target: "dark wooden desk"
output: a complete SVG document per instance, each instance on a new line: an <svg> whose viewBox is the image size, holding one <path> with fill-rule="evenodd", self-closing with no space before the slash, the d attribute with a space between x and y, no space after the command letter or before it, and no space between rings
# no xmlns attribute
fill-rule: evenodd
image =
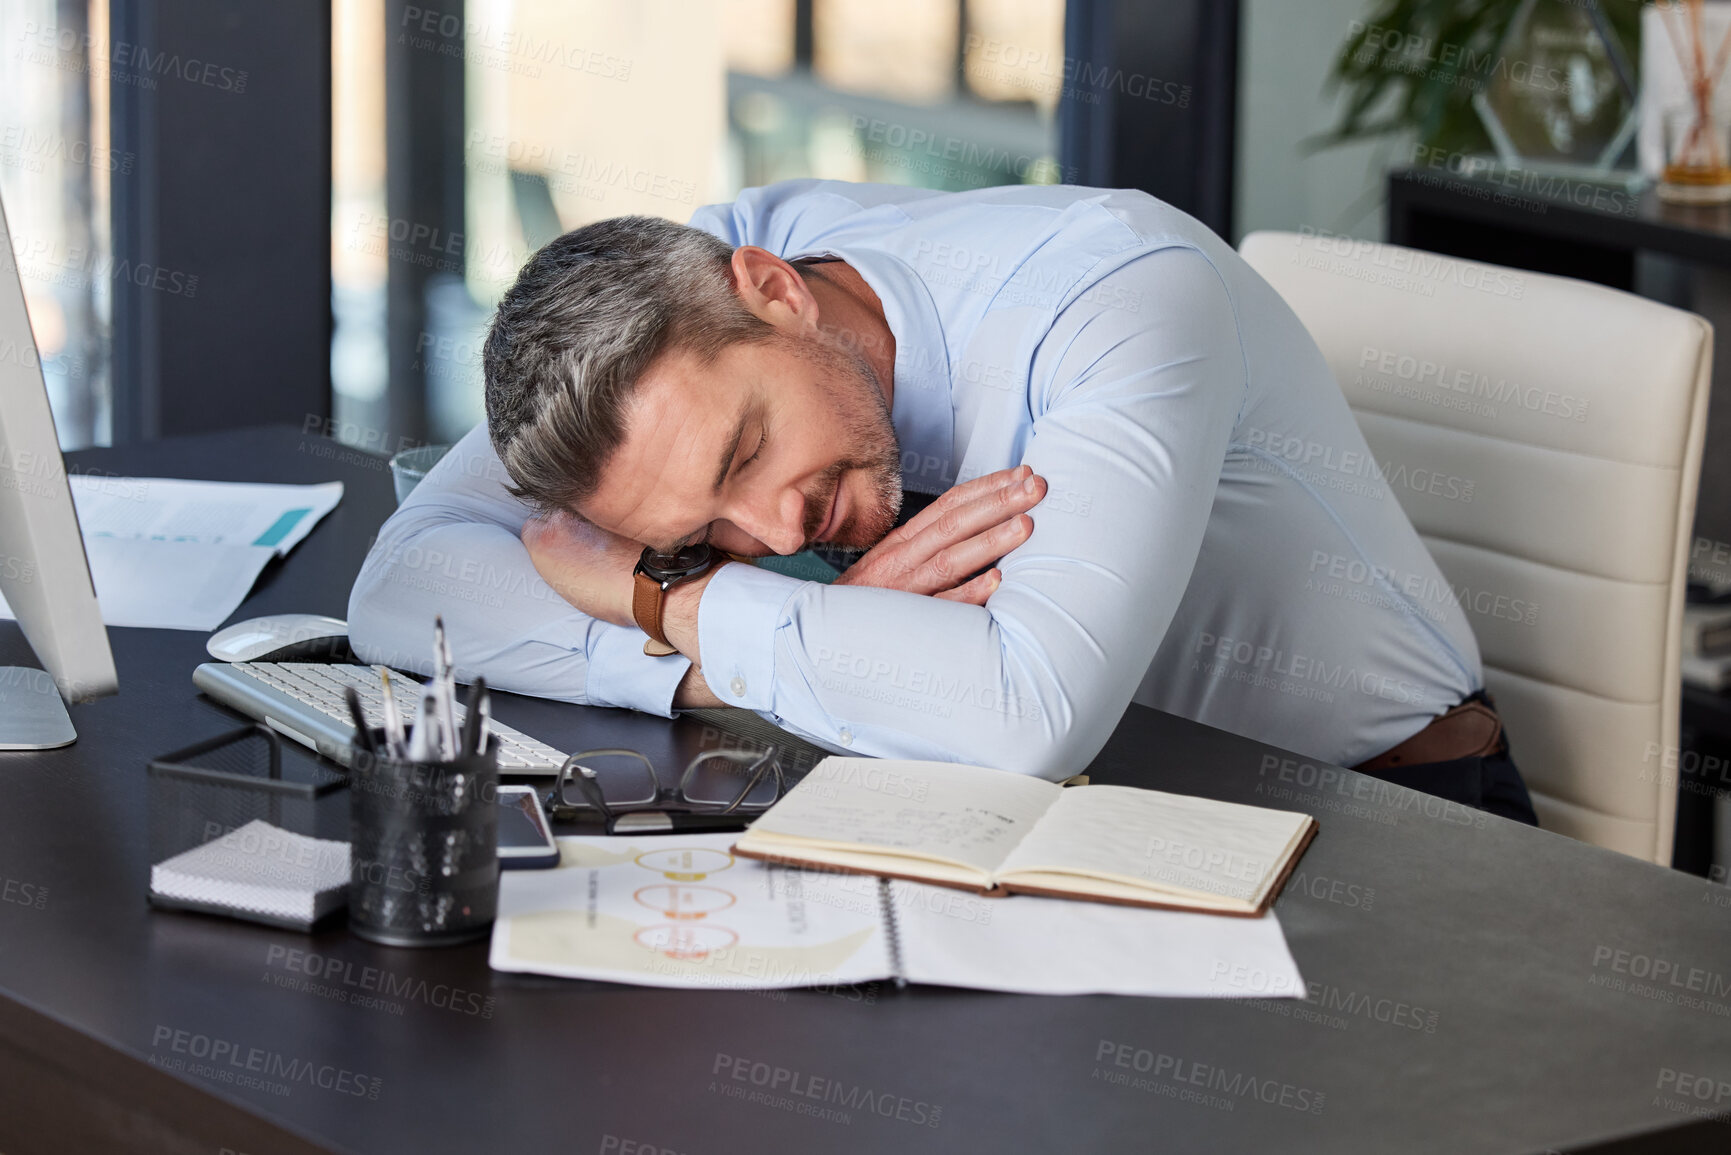
<svg viewBox="0 0 1731 1155"><path fill-rule="evenodd" d="M614 1153L1192 1151L1364 1152L1724 1151L1727 1129L1688 1110L1731 1106L1731 890L1300 759L1207 727L1133 707L1092 769L1096 778L1309 810L1322 830L1277 908L1312 994L1309 1002L1044 998L883 986L772 994L664 991L490 973L484 945L421 953L372 946L338 928L307 936L146 907L145 759L233 722L189 684L204 639L193 633L114 629L122 694L73 710L81 740L66 750L0 758L0 1149L12 1154L110 1152ZM297 609L342 614L351 575L392 500L383 462L281 429L247 432L74 455L75 465L119 472L294 482L343 478L344 502L256 591L239 614ZM703 740L698 723L513 699L498 708L505 720L556 743L630 744L671 757ZM16 629L0 627L0 663L29 661ZM842 1090L814 1101L790 1092L794 1084ZM246 1085L250 1063L286 1090Z"/></svg>

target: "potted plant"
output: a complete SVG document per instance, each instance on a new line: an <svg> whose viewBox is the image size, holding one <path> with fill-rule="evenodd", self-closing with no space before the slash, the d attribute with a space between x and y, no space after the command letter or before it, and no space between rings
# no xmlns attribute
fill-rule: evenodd
<svg viewBox="0 0 1731 1155"><path fill-rule="evenodd" d="M1529 24L1563 17L1597 30L1609 47L1609 67L1622 70L1622 82L1633 91L1626 61L1638 58L1642 0L1375 0L1362 20L1353 21L1330 72L1328 89L1346 94L1336 125L1316 143L1322 146L1405 132L1415 133L1419 146L1464 155L1503 152L1481 112L1487 93L1511 78L1538 94L1548 85L1565 101L1574 78L1535 59L1538 52L1510 46ZM1545 85L1531 79L1542 74Z"/></svg>

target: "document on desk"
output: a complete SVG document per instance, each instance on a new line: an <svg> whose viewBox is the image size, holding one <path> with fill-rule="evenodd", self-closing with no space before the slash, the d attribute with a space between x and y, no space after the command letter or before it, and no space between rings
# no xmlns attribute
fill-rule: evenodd
<svg viewBox="0 0 1731 1155"><path fill-rule="evenodd" d="M909 881L805 870L755 861L731 854L732 834L676 838L561 837L561 867L503 874L489 963L498 970L677 988L766 989L844 985L902 977L913 982L1030 994L1109 994L1186 997L1302 997L1304 987L1275 913L1239 918L1023 896L1002 900Z"/></svg>
<svg viewBox="0 0 1731 1155"><path fill-rule="evenodd" d="M246 598L264 565L296 546L343 497L342 482L290 485L71 475L70 484L104 621L108 625L212 631ZM1 598L0 617L14 617Z"/></svg>

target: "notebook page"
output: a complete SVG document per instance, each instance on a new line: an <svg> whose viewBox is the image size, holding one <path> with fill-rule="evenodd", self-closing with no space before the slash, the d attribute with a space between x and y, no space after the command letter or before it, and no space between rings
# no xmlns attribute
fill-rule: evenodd
<svg viewBox="0 0 1731 1155"><path fill-rule="evenodd" d="M898 880L889 884L900 936L905 977L914 982L1045 995L1104 994L1186 997L1303 997L1306 989L1274 911L1251 919L1018 895L1006 902Z"/></svg>
<svg viewBox="0 0 1731 1155"><path fill-rule="evenodd" d="M674 988L759 989L848 984L883 979L893 972L877 878L784 869L732 856L733 834L675 836L560 837L561 863L556 869L502 872L490 957L492 969Z"/></svg>
<svg viewBox="0 0 1731 1155"><path fill-rule="evenodd" d="M1065 791L1041 823L1004 862L1001 875L1033 870L1096 872L1127 882L1181 891L1196 891L1257 904L1310 822L1303 814L1128 787L1090 786Z"/></svg>
<svg viewBox="0 0 1731 1155"><path fill-rule="evenodd" d="M754 823L739 845L755 850L771 848L762 836L775 834L778 846L791 849L790 842L816 849L866 847L909 857L959 863L990 874L1064 790L1044 780L991 769L947 763L830 757L821 762L789 794Z"/></svg>

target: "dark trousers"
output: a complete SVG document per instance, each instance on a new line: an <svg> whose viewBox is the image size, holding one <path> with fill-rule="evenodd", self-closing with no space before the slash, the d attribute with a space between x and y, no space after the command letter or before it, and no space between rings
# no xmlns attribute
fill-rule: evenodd
<svg viewBox="0 0 1731 1155"><path fill-rule="evenodd" d="M1497 749L1490 754L1388 769L1374 773L1373 777L1531 825L1539 825L1528 792L1511 755L1505 726ZM1489 701L1481 690L1466 700Z"/></svg>

